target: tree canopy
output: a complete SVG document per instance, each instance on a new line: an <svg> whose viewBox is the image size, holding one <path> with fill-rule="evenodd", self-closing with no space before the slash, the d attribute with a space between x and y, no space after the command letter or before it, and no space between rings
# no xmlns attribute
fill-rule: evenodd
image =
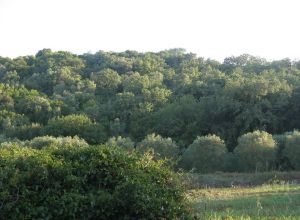
<svg viewBox="0 0 300 220"><path fill-rule="evenodd" d="M115 52L98 51L94 54L88 53L79 55L64 51L40 50L33 56L23 56L12 59L0 57L0 140L11 140L15 139L26 140L41 136L78 136L90 144L108 143L132 146L132 143L141 143L147 136L154 133L163 137L157 148L167 139L177 146L181 155L197 138L213 134L221 138L229 152L238 152L235 148L242 145L238 138L245 134L258 130L274 135L300 129L300 61L293 61L286 59L272 61L246 54L226 58L223 62L200 57L183 49L177 48L154 53L154 52L139 53L135 51ZM282 148L277 162L287 157Z"/></svg>

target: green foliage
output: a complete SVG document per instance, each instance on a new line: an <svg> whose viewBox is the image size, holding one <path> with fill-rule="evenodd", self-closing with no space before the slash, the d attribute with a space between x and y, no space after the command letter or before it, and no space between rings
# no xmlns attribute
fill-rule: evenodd
<svg viewBox="0 0 300 220"><path fill-rule="evenodd" d="M164 138L161 136L153 133L146 136L145 139L140 142L137 146L137 150L144 153L148 151L152 151L155 159L166 159L164 158L171 159L177 159L179 155L180 151L179 148L174 141L170 138Z"/></svg>
<svg viewBox="0 0 300 220"><path fill-rule="evenodd" d="M1 208L1 219L137 219L183 219L188 217L187 208L183 192L176 179L174 173L164 166L162 162L156 162L146 155L142 157L135 154L128 154L118 148L99 146L88 147L67 145L69 146L50 147L39 150L15 145L0 147L0 174L1 190L0 194Z"/></svg>
<svg viewBox="0 0 300 220"><path fill-rule="evenodd" d="M283 156L285 156L288 160L293 168L297 170L299 170L300 168L300 159L299 161L300 153L300 132L298 131L294 131L294 132L286 134L284 148L282 152Z"/></svg>
<svg viewBox="0 0 300 220"><path fill-rule="evenodd" d="M68 146L77 147L88 147L88 145L86 141L76 136L72 137L61 137L43 136L39 136L41 137L36 137L26 143L26 145L30 146L31 148L40 149L46 147L64 147Z"/></svg>
<svg viewBox="0 0 300 220"><path fill-rule="evenodd" d="M31 139L35 137L39 136L42 134L42 130L43 128L40 124L36 123L31 123L33 124L27 124L19 126L11 127L7 128L4 133L7 137L12 138L17 138L21 140L26 140Z"/></svg>
<svg viewBox="0 0 300 220"><path fill-rule="evenodd" d="M103 142L106 136L101 125L97 123L91 121L87 116L83 115L70 115L62 117L57 117L49 120L47 125L44 129L44 133L48 135L59 136L77 136L82 138L86 140L87 142L92 143L99 143Z"/></svg>
<svg viewBox="0 0 300 220"><path fill-rule="evenodd" d="M118 74L118 73L110 69L105 69L97 73L92 73L90 78L94 81L95 81L97 86L97 93L108 98L114 94L116 93L118 87L121 83L121 78Z"/></svg>
<svg viewBox="0 0 300 220"><path fill-rule="evenodd" d="M210 172L219 171L223 169L224 164L224 157L227 150L224 141L219 137L215 135L208 135L206 136L198 136L191 145L190 144L183 154L181 163L182 167L188 170L194 169L199 172Z"/></svg>
<svg viewBox="0 0 300 220"><path fill-rule="evenodd" d="M45 132L48 133L52 134L56 136L60 135L69 136L74 136L93 124L93 123L87 116L83 115L69 115L67 116L59 117L51 119L49 121L46 128L45 127Z"/></svg>
<svg viewBox="0 0 300 220"><path fill-rule="evenodd" d="M52 109L49 100L40 96L28 96L21 99L16 103L15 108L17 112L24 114L29 117L31 121L36 121L45 122L51 117L51 113Z"/></svg>
<svg viewBox="0 0 300 220"><path fill-rule="evenodd" d="M224 163L223 167L223 171L228 172L235 172L239 169L237 167L239 160L239 158L235 154L231 152L227 152L222 159Z"/></svg>
<svg viewBox="0 0 300 220"><path fill-rule="evenodd" d="M274 167L276 152L276 143L271 135L264 131L257 131L259 130L253 132L242 135L238 140L238 144L234 151L234 153L238 156L239 162L240 170L248 172L259 171L265 171L272 170Z"/></svg>
<svg viewBox="0 0 300 220"><path fill-rule="evenodd" d="M142 89L149 88L150 84L150 82L148 76L144 75L146 76L141 75L137 72L129 75L124 78L123 83L124 91L127 92L131 92L135 94L140 94L142 91Z"/></svg>
<svg viewBox="0 0 300 220"><path fill-rule="evenodd" d="M6 142L10 140L10 139L5 136L4 134L0 134L0 144Z"/></svg>
<svg viewBox="0 0 300 220"><path fill-rule="evenodd" d="M154 87L156 88L154 88L150 90L146 89L142 91L145 101L145 102L152 103L155 107L159 107L166 103L171 95L172 92L170 90L162 88Z"/></svg>
<svg viewBox="0 0 300 220"><path fill-rule="evenodd" d="M292 131L294 132L286 132L282 134L273 135L274 140L276 141L277 147L276 161L276 165L279 170L289 170L293 169L293 168L289 159L283 152L286 146L287 137L289 137L294 134L298 132L296 131Z"/></svg>
<svg viewBox="0 0 300 220"><path fill-rule="evenodd" d="M117 137L113 137L109 138L107 142L106 143L107 146L115 146L120 147L127 150L131 151L134 150L135 144L129 137L124 138L124 137L119 136Z"/></svg>
<svg viewBox="0 0 300 220"><path fill-rule="evenodd" d="M0 113L0 129L3 133L4 132L8 129L12 127L23 126L21 125L29 124L29 120L28 119L25 115L17 114L17 113L5 110L1 110Z"/></svg>
<svg viewBox="0 0 300 220"><path fill-rule="evenodd" d="M170 138L184 148L190 145L198 135L215 134L223 139L229 152L233 152L241 135L257 130L262 130L272 134L283 134L300 128L300 62L287 59L270 61L247 54L225 58L223 62L199 57L180 48L176 48L155 53L151 52L141 53L135 51L115 52L98 51L94 54L89 53L78 55L63 51L56 52L49 49L43 49L33 56L24 56L12 59L0 57L0 131L6 138L27 140L40 135L67 136L77 136L92 144L105 143L108 137L131 137L134 142L140 142L147 134L156 133ZM276 169L287 170L292 168L288 158L282 154L283 148L279 147L276 159ZM239 170L234 158L228 155L224 158L230 171Z"/></svg>
<svg viewBox="0 0 300 220"><path fill-rule="evenodd" d="M196 136L196 132L199 131L199 127L197 121L201 113L199 109L201 104L192 96L184 96L172 103L164 106L157 111L152 115L146 116L146 118L149 122L147 125L144 120L140 120L135 123L135 127L132 129L133 134L138 137L145 136L145 133L149 132L149 130L152 132L158 133L166 137L170 137L180 144L185 145L191 143ZM147 132L147 127L151 127ZM138 134L143 131L145 131L141 134Z"/></svg>

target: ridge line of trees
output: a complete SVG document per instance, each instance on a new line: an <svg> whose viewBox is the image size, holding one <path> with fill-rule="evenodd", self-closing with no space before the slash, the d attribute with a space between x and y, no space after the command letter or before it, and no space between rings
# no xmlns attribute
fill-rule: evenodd
<svg viewBox="0 0 300 220"><path fill-rule="evenodd" d="M243 170L286 169L298 169L294 157L298 151L297 145L296 130L300 129L300 62L287 59L272 61L246 54L235 57L228 57L222 62L199 57L182 49L174 49L153 53L141 53L134 51L127 51L119 53L100 51L94 54L78 55L63 51L54 52L49 49L43 49L34 56L24 56L13 59L0 57L0 143L18 139L23 141L47 135L56 136L77 136L85 140L88 144L117 143L123 146L123 139L117 137L131 138L124 146L129 148L134 143L139 143L137 147L148 149L149 143L154 142L152 148L162 148L166 156L173 157L178 154L190 159L186 152L196 151L197 147L206 143L204 148L220 150L219 157L224 159L226 170L235 170L242 169L236 156L241 157L250 149L263 156L271 149L275 149L275 160L270 156L268 160L254 165L249 162ZM214 170L220 170L215 167L202 167L188 164L185 169ZM201 161L210 158L198 156ZM249 149L241 147L249 143ZM259 142L260 138L271 141ZM157 144L161 142L165 142L161 147ZM163 154L159 153L156 157L160 158ZM243 158L245 164L248 158ZM288 149L292 152L287 154Z"/></svg>

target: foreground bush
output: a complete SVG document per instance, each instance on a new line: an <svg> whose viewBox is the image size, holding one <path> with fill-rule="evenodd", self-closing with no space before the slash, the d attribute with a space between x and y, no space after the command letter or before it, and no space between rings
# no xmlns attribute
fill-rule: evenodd
<svg viewBox="0 0 300 220"><path fill-rule="evenodd" d="M66 146L58 147L48 147L41 150L12 145L0 148L0 219L183 219L187 217L186 206L182 191L173 173L160 162L156 162L146 155L141 157L134 153L130 154L118 148L101 146L79 147Z"/></svg>
<svg viewBox="0 0 300 220"><path fill-rule="evenodd" d="M238 138L238 145L233 152L237 155L239 162L239 167L241 171L247 171L245 172L254 171L265 171L274 169L276 154L276 143L271 134L263 131L256 131L245 134Z"/></svg>
<svg viewBox="0 0 300 220"><path fill-rule="evenodd" d="M219 171L223 169L223 161L225 154L227 151L224 141L219 137L215 135L209 135L205 136L197 137L194 141L185 151L182 157L181 166L187 170L195 169L196 171L205 172L210 172Z"/></svg>

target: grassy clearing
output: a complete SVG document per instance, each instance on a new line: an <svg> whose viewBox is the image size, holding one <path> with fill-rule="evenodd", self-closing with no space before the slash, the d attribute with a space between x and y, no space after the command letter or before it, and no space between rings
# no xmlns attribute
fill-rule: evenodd
<svg viewBox="0 0 300 220"><path fill-rule="evenodd" d="M224 173L220 172L211 174L205 174L189 173L183 176L183 180L185 184L189 189L193 189L204 188L208 186L217 188L221 187L244 186L242 187L249 186L256 186L265 184L284 183L288 182L291 183L299 183L300 177L300 172L298 171L282 172L275 171L271 172L267 172L247 173Z"/></svg>
<svg viewBox="0 0 300 220"><path fill-rule="evenodd" d="M189 191L188 198L193 202L196 214L199 219L215 220L228 219L239 219L243 220L250 219L300 219L300 185L295 185L285 184L283 185L266 185L255 187L222 188L212 188L193 190Z"/></svg>

